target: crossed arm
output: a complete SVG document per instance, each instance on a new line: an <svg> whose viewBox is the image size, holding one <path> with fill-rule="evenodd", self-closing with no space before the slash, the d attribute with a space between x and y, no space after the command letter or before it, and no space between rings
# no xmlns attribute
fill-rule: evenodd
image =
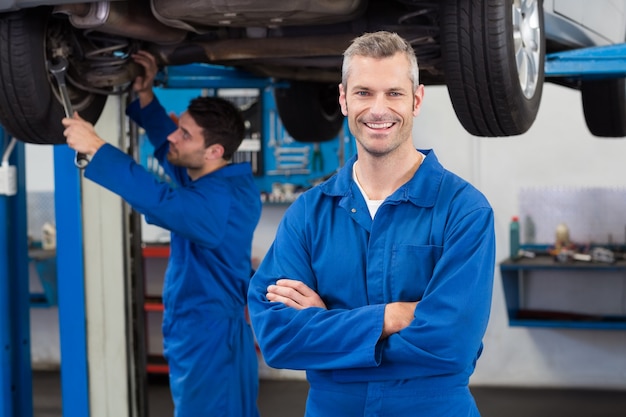
<svg viewBox="0 0 626 417"><path fill-rule="evenodd" d="M318 294L301 281L286 279L280 279L273 285L268 286L266 297L269 301L282 303L289 307L299 310L311 307L327 308L324 302ZM385 309L383 330L380 338L381 340L408 327L414 318L415 311L418 301L414 302L395 302L386 304Z"/></svg>

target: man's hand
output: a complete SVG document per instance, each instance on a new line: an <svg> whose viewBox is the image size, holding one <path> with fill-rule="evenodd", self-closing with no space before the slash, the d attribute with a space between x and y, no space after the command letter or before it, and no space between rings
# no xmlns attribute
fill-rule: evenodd
<svg viewBox="0 0 626 417"><path fill-rule="evenodd" d="M64 135L66 138L68 146L78 152L91 156L96 153L99 148L106 143L104 140L97 135L92 124L86 121L79 116L77 112L74 112L73 118L63 118L61 123L65 126Z"/></svg>
<svg viewBox="0 0 626 417"><path fill-rule="evenodd" d="M385 307L383 331L381 335L381 339L385 339L391 335L400 331L409 326L413 320L415 315L415 309L418 303L419 302L395 302L387 304Z"/></svg>
<svg viewBox="0 0 626 417"><path fill-rule="evenodd" d="M310 307L318 307L326 309L326 305L318 294L301 281L286 279L279 279L275 285L271 285L267 288L267 292L266 296L269 301L280 302L290 307L300 310Z"/></svg>
<svg viewBox="0 0 626 417"><path fill-rule="evenodd" d="M136 78L133 84L133 89L137 94L142 108L149 104L153 100L154 96L153 88L154 80L158 71L158 68L155 57L148 52L141 50L131 56L135 62L144 68L144 75L136 77Z"/></svg>

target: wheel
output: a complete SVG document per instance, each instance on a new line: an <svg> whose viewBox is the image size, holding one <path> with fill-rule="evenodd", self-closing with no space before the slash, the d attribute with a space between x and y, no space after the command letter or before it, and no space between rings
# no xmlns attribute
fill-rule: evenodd
<svg viewBox="0 0 626 417"><path fill-rule="evenodd" d="M51 18L48 8L38 8L7 14L0 16L0 103L0 124L8 133L21 141L38 144L65 144L61 120L65 115L55 82L46 65L51 50L60 46L69 49L76 44L70 26L64 20ZM100 115L106 100L106 95L89 93L74 87L68 82L69 95L74 109L84 118L94 123ZM75 70L70 66L68 76ZM71 65L73 60L68 56Z"/></svg>
<svg viewBox="0 0 626 417"><path fill-rule="evenodd" d="M294 140L301 142L323 142L328 141L336 137L342 127L344 117L341 111L338 100L338 84L295 81L287 88L275 88L274 93L278 114L284 127Z"/></svg>
<svg viewBox="0 0 626 417"><path fill-rule="evenodd" d="M539 107L542 94L544 75L545 47L542 0L487 0L483 1L461 0L445 0L442 4L442 52L449 95L456 114L463 127L472 135L492 137L517 135L526 132L535 120Z"/></svg>
<svg viewBox="0 0 626 417"><path fill-rule="evenodd" d="M626 79L621 78L615 79L607 79L587 81L583 81L581 85L581 92L584 115L588 129L594 135L600 137L622 137L626 136Z"/></svg>

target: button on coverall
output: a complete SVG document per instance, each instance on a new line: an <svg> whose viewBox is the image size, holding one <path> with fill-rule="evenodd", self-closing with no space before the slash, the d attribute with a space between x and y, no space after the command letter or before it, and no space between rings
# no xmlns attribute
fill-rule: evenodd
<svg viewBox="0 0 626 417"><path fill-rule="evenodd" d="M495 262L495 242L492 209L483 195L467 182L443 168L432 151L423 151L427 156L413 178L385 200L372 220L364 199L352 177L354 158L333 177L305 193L288 208L279 226L275 240L250 283L248 301L253 327L266 362L272 367L305 370L310 384L306 417L340 417L384 416L463 417L480 415L467 385L480 353L490 310ZM298 310L266 299L266 288L280 278L298 279L320 294L328 309L314 307ZM408 327L384 340L379 340L382 331L385 304L396 301L418 301L413 322Z"/></svg>

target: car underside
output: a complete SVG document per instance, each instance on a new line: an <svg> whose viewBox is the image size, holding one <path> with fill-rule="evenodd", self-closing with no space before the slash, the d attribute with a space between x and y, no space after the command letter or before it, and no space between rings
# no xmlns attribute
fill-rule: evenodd
<svg viewBox="0 0 626 417"><path fill-rule="evenodd" d="M222 0L183 2L172 0L118 1L63 3L26 8L0 13L0 48L3 52L0 68L0 122L15 138L34 143L65 143L59 120L64 116L60 98L53 78L47 70L49 64L60 58L68 60L67 80L73 108L90 121L97 120L108 95L125 93L141 69L131 61L131 52L146 49L155 55L160 66L206 63L236 67L252 74L286 83L290 87L277 89L275 94L280 118L295 140L312 142L329 140L337 135L343 120L337 101L337 85L341 79L342 54L353 38L365 32L384 30L397 32L414 46L420 67L420 81L427 85L447 85L458 120L470 134L478 136L509 136L524 133L534 121L541 96L546 46L557 49L567 47L557 41L545 41L542 0L488 0L481 2L466 0L338 0L334 1ZM0 0L0 10L7 9L6 0ZM36 94L39 103L31 102Z"/></svg>
<svg viewBox="0 0 626 417"><path fill-rule="evenodd" d="M439 2L413 1L370 1L367 9L363 1L340 0L323 7L328 2L290 2L267 0L255 2L255 10L249 12L249 2L228 2L228 13L220 2L195 2L189 6L183 6L177 1L153 1L154 15L146 2L106 2L57 6L52 14L67 16L72 26L82 29L87 37L92 33L107 33L108 45L116 36L120 38L119 47L122 52L148 44L148 49L157 56L161 65L179 65L200 62L238 67L259 75L269 77L320 82L338 82L340 78L341 55L352 39L363 32L379 30L395 31L415 45L422 73L429 83L443 83L439 41ZM89 83L105 87L111 83L111 79L94 74ZM125 73L113 83L120 84ZM136 40L129 45L127 39ZM94 35L94 45L99 40Z"/></svg>

